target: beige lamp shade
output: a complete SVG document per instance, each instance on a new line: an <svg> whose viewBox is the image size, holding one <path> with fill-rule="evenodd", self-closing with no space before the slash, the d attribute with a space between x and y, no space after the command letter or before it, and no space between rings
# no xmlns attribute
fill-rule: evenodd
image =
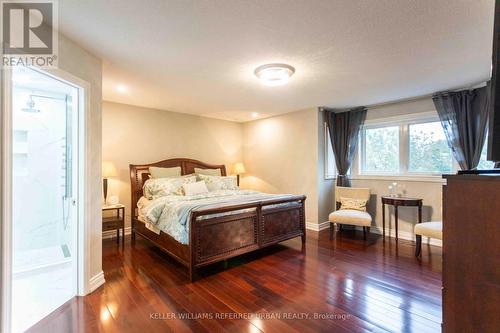
<svg viewBox="0 0 500 333"><path fill-rule="evenodd" d="M235 163L233 169L234 174L238 175L243 174L246 172L245 168L243 163L239 162L237 163Z"/></svg>
<svg viewBox="0 0 500 333"><path fill-rule="evenodd" d="M105 178L117 177L118 175L117 169L113 163L108 161L104 161L102 164L102 177Z"/></svg>

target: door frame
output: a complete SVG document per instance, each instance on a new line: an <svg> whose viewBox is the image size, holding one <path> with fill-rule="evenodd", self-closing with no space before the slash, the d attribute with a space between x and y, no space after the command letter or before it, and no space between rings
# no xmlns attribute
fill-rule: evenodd
<svg viewBox="0 0 500 333"><path fill-rule="evenodd" d="M31 67L30 69L71 85L78 89L79 102L78 119L78 171L78 192L76 200L78 209L77 216L75 220L77 233L76 278L76 295L83 296L90 292L90 256L91 246L90 242L91 224L89 219L91 215L90 205L91 181L90 177L91 163L89 156L90 144L90 87L89 83L61 69L43 70ZM1 71L0 89L3 97L1 108L2 108L0 130L1 137L0 156L1 163L0 178L1 182L0 193L1 222L0 229L1 250L2 249L0 270L1 284L1 314L0 326L1 332L10 332L11 326L11 306L12 266L12 125L11 99L12 87L12 71L4 67Z"/></svg>

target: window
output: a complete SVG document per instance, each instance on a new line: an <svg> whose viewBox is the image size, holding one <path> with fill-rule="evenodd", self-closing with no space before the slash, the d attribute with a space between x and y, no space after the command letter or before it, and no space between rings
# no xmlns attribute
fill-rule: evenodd
<svg viewBox="0 0 500 333"><path fill-rule="evenodd" d="M477 169L482 170L492 169L494 166L494 162L488 161L487 158L487 154L488 140L486 139L485 141L481 155L481 156Z"/></svg>
<svg viewBox="0 0 500 333"><path fill-rule="evenodd" d="M435 175L454 172L455 167L452 152L447 143L445 135L438 118L436 112L424 113L390 118L379 121L367 121L360 134L359 159L359 173L366 175Z"/></svg>
<svg viewBox="0 0 500 333"><path fill-rule="evenodd" d="M412 124L409 125L409 164L408 173L451 173L453 170L453 161L452 152L448 145L445 134L439 121L435 122L431 122Z"/></svg>
<svg viewBox="0 0 500 333"><path fill-rule="evenodd" d="M325 179L332 179L336 178L336 172L337 174L336 168L335 155L334 157L333 149L330 138L329 132L326 123L324 127L325 129L325 160L324 158L325 166L324 164Z"/></svg>
<svg viewBox="0 0 500 333"><path fill-rule="evenodd" d="M395 126L388 126L386 127L364 129L363 144L364 149L363 154L363 159L364 161L362 169L364 173L398 173L400 168L399 163L399 127Z"/></svg>

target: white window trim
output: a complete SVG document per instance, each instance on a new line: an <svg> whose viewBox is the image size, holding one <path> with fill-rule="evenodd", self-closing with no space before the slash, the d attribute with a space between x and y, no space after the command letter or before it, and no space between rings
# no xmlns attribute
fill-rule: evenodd
<svg viewBox="0 0 500 333"><path fill-rule="evenodd" d="M324 126L324 179L327 180L335 180L337 176L336 162L335 161L330 161L329 158L329 154L328 147L332 144L328 142L329 138L328 126L327 125L325 121ZM333 168L333 174L328 173L328 167L332 162ZM333 156L333 151L332 154Z"/></svg>
<svg viewBox="0 0 500 333"><path fill-rule="evenodd" d="M407 139L408 133L407 133L409 125L428 122L434 122L439 121L439 117L436 111L421 112L390 117L375 119L370 119L365 121L363 128L360 132L360 136L353 166L352 175L351 179L358 180L391 180L408 181L431 182L442 182L442 174L426 173L420 173L408 172L409 154L409 149ZM361 153L364 146L364 141L363 130L390 126L399 126L399 156L406 156L400 159L399 174L379 173L370 172L362 173L362 159L363 157ZM457 162L453 159L452 173L459 169Z"/></svg>

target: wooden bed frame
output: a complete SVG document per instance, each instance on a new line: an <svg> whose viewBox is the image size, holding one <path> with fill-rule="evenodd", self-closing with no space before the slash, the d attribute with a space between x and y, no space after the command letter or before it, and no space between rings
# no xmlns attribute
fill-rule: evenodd
<svg viewBox="0 0 500 333"><path fill-rule="evenodd" d="M158 235L146 228L145 224L137 219L137 202L143 194L143 182L149 178L149 167L181 167L182 175L194 173L194 168L215 169L220 169L222 176L226 175L225 165L213 165L195 160L183 158L176 158L143 165L130 165L132 218L132 241L138 234L150 241L162 250L188 268L189 280L193 281L195 269L213 263L246 253L281 242L285 240L301 236L303 245L305 241L305 203L306 197L302 195L285 199L267 200L249 204L241 204L193 211L189 222L190 226L189 244L181 244L169 235L162 232ZM197 217L205 215L245 209L254 207L255 210L218 217L197 220ZM263 208L269 205L289 202L293 204L282 207Z"/></svg>

